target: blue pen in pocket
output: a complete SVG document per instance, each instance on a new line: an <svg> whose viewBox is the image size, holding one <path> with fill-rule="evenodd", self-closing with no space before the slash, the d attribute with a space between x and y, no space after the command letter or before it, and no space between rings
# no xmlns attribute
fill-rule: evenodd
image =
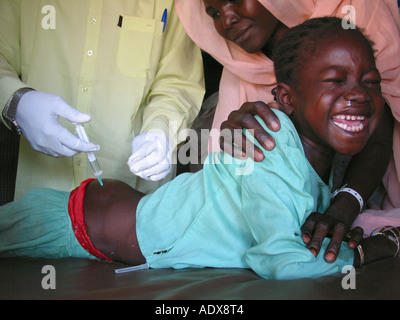
<svg viewBox="0 0 400 320"><path fill-rule="evenodd" d="M163 15L161 21L161 23L162 21L164 25L163 26L163 33L164 31L166 26L167 20L167 9L165 9L163 13Z"/></svg>

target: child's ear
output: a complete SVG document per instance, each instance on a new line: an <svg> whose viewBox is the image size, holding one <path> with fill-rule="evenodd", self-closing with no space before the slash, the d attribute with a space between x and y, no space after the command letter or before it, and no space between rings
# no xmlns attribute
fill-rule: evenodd
<svg viewBox="0 0 400 320"><path fill-rule="evenodd" d="M286 115L290 115L293 113L294 109L292 105L292 92L293 92L291 87L285 83L281 82L277 84L276 91L276 100L279 106L281 111L283 111Z"/></svg>

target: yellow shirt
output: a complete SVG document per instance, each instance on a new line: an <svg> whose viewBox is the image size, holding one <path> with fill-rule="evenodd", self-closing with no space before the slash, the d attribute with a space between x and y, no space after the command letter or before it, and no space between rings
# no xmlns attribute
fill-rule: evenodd
<svg viewBox="0 0 400 320"><path fill-rule="evenodd" d="M25 86L60 96L73 107L92 116L92 120L84 126L90 140L102 147L96 154L103 171L102 177L119 179L144 192L151 192L168 179L157 182L141 181L131 173L126 163L131 153L131 142L135 135L157 128L161 129L171 138L172 147L183 141L176 136L180 131L190 126L199 111L204 92L201 52L187 36L175 12L173 0L154 1L150 0L50 0L45 2L37 0L1 0L0 5L0 109L2 109L15 91ZM33 187L48 187L68 191L79 185L81 181L94 176L84 153L71 158L53 158L33 150L26 139L22 136L18 165L16 199ZM73 124L61 119L62 124L73 132ZM167 16L165 23L161 20L165 11ZM176 121L170 128L169 121Z"/></svg>

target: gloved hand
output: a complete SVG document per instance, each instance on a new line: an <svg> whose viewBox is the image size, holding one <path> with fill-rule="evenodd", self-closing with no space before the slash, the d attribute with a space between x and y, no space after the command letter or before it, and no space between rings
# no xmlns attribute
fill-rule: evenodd
<svg viewBox="0 0 400 320"><path fill-rule="evenodd" d="M171 172L172 166L172 152L170 144L166 135L162 130L155 130L143 133L134 138L132 142L132 154L128 161L128 165L132 173L146 180L157 181L163 179Z"/></svg>
<svg viewBox="0 0 400 320"><path fill-rule="evenodd" d="M37 91L30 91L23 95L18 105L16 116L16 122L20 127L22 132L29 142L33 149L48 155L55 157L68 157L73 156L81 152L86 152L99 150L99 146L92 143L88 143L80 139L58 123L58 117L60 116L74 123L84 123L91 120L91 116L80 112L70 106L59 96Z"/></svg>

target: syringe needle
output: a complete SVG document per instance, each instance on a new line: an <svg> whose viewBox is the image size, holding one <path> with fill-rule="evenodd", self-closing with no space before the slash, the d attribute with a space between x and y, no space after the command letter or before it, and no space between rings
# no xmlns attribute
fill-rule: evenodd
<svg viewBox="0 0 400 320"><path fill-rule="evenodd" d="M94 152L86 152L89 163L92 169L94 174L99 182L102 187L103 183L101 177L102 171L95 155ZM76 124L76 130L80 139L86 142L90 142L87 135L82 125L80 124Z"/></svg>

